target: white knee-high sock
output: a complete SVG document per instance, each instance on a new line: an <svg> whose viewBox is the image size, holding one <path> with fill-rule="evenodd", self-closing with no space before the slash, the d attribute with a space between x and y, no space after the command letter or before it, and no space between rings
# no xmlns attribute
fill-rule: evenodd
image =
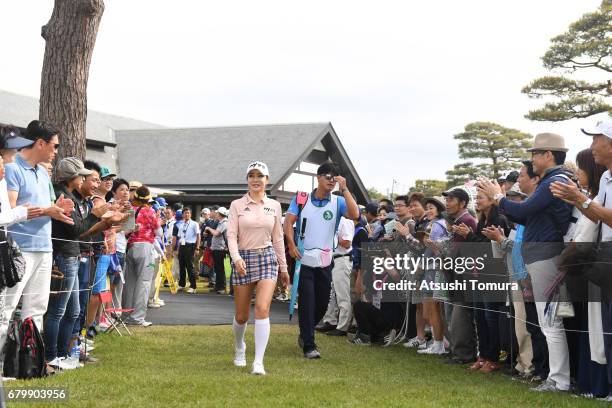
<svg viewBox="0 0 612 408"><path fill-rule="evenodd" d="M263 364L263 360L265 352L269 338L270 332L270 326L269 317L264 319L256 319L255 322L255 357L254 362Z"/></svg>
<svg viewBox="0 0 612 408"><path fill-rule="evenodd" d="M238 350L245 350L246 346L244 340L246 330L247 326L247 321L243 324L239 324L234 317L233 323L233 327L235 342L235 348Z"/></svg>

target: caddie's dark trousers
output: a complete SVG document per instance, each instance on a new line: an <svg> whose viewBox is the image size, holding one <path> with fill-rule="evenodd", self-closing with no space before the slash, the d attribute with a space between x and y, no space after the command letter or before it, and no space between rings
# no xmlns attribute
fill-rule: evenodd
<svg viewBox="0 0 612 408"><path fill-rule="evenodd" d="M329 300L331 287L331 274L332 266L321 268L314 268L303 265L301 265L298 290L298 308L300 335L304 343L303 349L304 353L315 349L314 329L316 324L322 319L325 314Z"/></svg>

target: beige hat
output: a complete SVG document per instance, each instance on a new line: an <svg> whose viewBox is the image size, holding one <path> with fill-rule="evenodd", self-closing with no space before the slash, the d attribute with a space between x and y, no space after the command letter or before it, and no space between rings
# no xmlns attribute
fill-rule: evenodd
<svg viewBox="0 0 612 408"><path fill-rule="evenodd" d="M129 189L131 190L135 190L142 186L142 183L138 181L130 181L129 184Z"/></svg>
<svg viewBox="0 0 612 408"><path fill-rule="evenodd" d="M557 134L551 133L542 133L535 136L534 144L532 148L526 150L530 152L533 151L552 151L567 152L569 149L565 147L565 141L563 137Z"/></svg>

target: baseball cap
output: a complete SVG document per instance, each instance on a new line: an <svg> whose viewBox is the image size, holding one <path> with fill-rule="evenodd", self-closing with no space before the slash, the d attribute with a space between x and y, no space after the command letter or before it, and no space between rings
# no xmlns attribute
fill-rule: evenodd
<svg viewBox="0 0 612 408"><path fill-rule="evenodd" d="M0 146L1 149L20 149L32 145L34 141L22 137L13 131L11 131L1 139L3 146Z"/></svg>
<svg viewBox="0 0 612 408"><path fill-rule="evenodd" d="M466 190L460 187L455 187L441 194L445 197L454 197L460 200L460 201L464 201L469 204L470 198L470 197Z"/></svg>
<svg viewBox="0 0 612 408"><path fill-rule="evenodd" d="M165 199L162 197L158 197L154 200L158 203L159 206L164 208L167 207L167 203Z"/></svg>
<svg viewBox="0 0 612 408"><path fill-rule="evenodd" d="M142 183L138 181L130 181L129 184L129 188L130 190L134 190L142 186Z"/></svg>
<svg viewBox="0 0 612 408"><path fill-rule="evenodd" d="M247 166L247 170L246 174L248 175L250 171L254 170L258 170L264 175L269 177L270 176L268 166L264 163L260 161L256 161L251 163Z"/></svg>
<svg viewBox="0 0 612 408"><path fill-rule="evenodd" d="M116 174L112 173L111 172L109 168L107 167L102 166L101 169L100 174L100 178L103 179L109 177L116 177Z"/></svg>
<svg viewBox="0 0 612 408"><path fill-rule="evenodd" d="M94 171L89 170L84 167L83 163L80 159L73 157L69 157L61 160L58 164L56 170L56 177L61 181L66 181L78 176L86 176L91 175Z"/></svg>
<svg viewBox="0 0 612 408"><path fill-rule="evenodd" d="M218 213L226 217L229 215L229 210L227 208L223 207L219 207L217 210Z"/></svg>
<svg viewBox="0 0 612 408"><path fill-rule="evenodd" d="M501 181L508 181L512 183L516 183L518 179L518 171L514 170L508 170L498 179Z"/></svg>
<svg viewBox="0 0 612 408"><path fill-rule="evenodd" d="M594 128L586 128L588 129L582 128L581 130L585 135L592 136L603 135L609 138L612 138L612 119L608 119L597 122Z"/></svg>

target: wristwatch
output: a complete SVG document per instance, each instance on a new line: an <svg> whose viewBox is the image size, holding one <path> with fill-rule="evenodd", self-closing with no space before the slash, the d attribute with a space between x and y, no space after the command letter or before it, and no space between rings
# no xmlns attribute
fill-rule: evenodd
<svg viewBox="0 0 612 408"><path fill-rule="evenodd" d="M588 198L587 199L587 200L582 203L581 206L584 209L588 209L588 208L590 205L592 201L592 199Z"/></svg>

